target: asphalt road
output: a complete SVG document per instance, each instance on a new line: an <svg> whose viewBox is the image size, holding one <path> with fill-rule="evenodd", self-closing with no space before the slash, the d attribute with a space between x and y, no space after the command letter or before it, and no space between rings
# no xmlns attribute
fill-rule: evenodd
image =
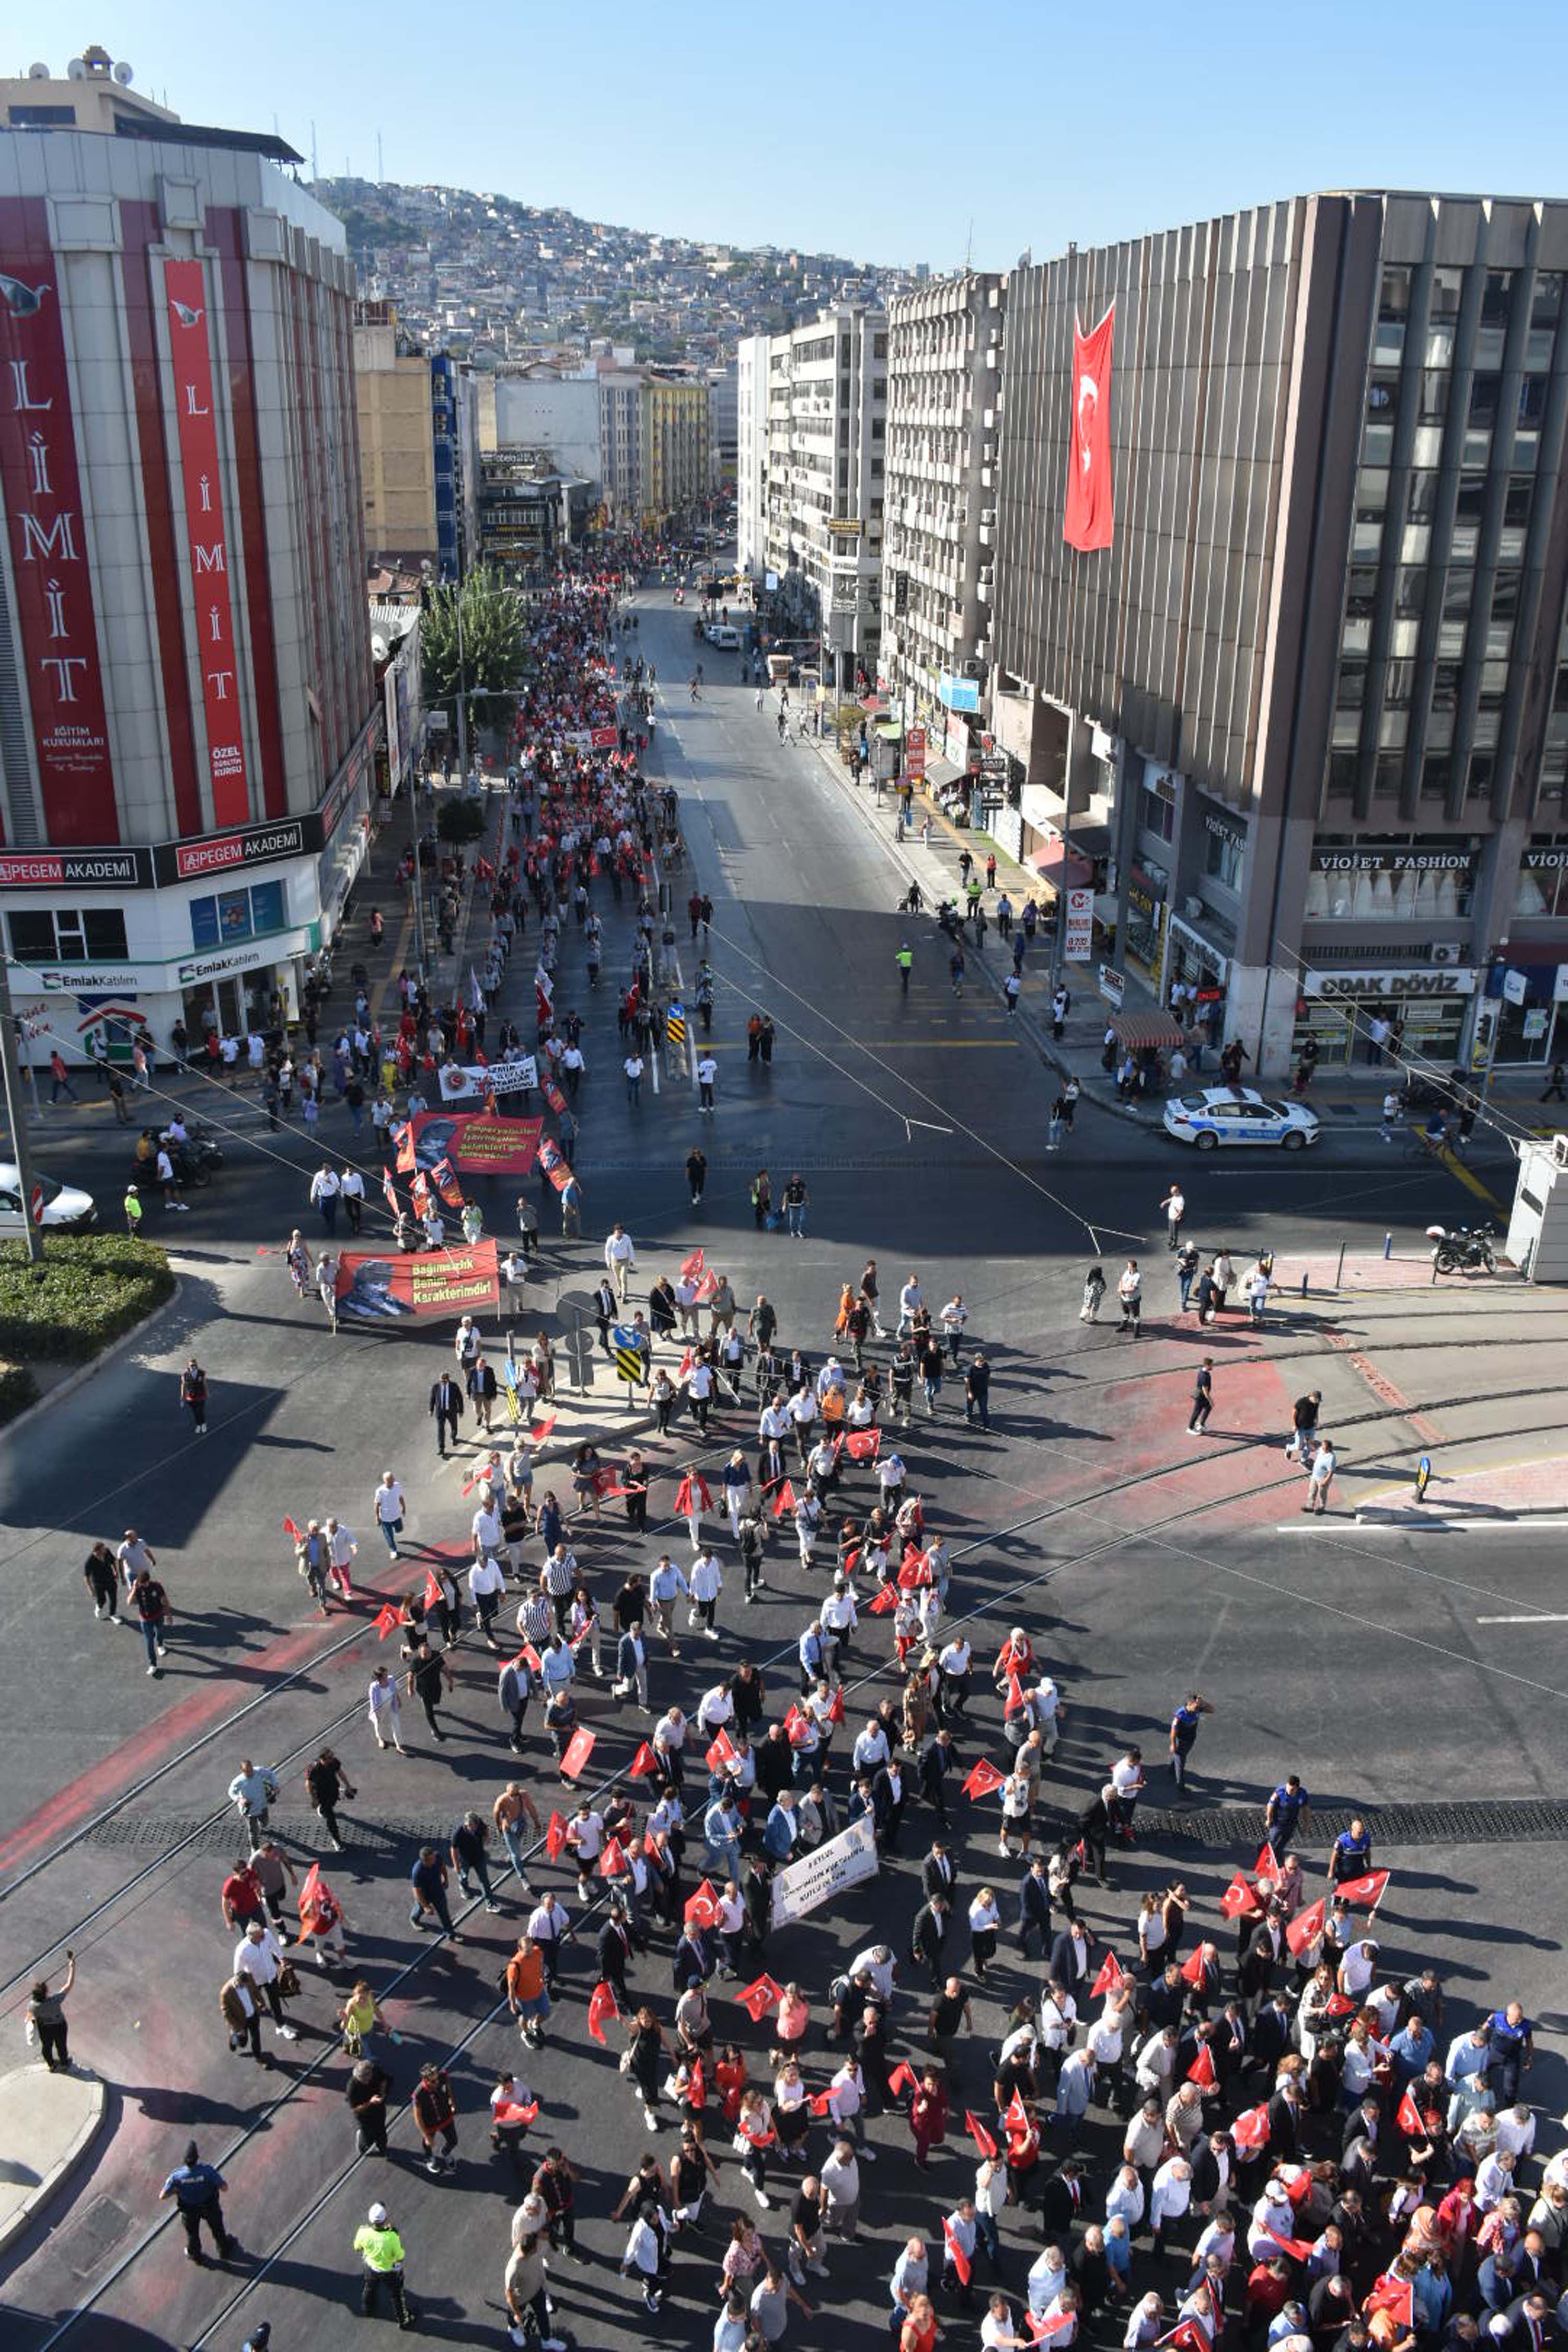
<svg viewBox="0 0 1568 2352"><path fill-rule="evenodd" d="M1052 1663L1069 1708L1050 1798L1070 1813L1129 1738L1157 1754L1172 1705L1194 1682L1215 1700L1188 1807L1159 1812L1088 1918L1126 1958L1138 1893L1183 1874L1206 1923L1232 1869L1257 1849L1256 1807L1280 1771L1300 1768L1319 1803L1318 1847L1350 1804L1378 1807L1394 1880L1379 1917L1393 1968L1438 1961L1455 2010L1517 1990L1544 2024L1537 2096L1561 2108L1558 1916L1555 1706L1568 1696L1568 1624L1552 1619L1561 1538L1520 1528L1446 1538L1306 1522L1279 1443L1291 1397L1311 1380L1361 1460L1403 1481L1427 1412L1453 1447L1562 1449L1552 1307L1450 1295L1291 1307L1261 1337L1172 1328L1158 1205L1172 1169L1162 1139L1086 1112L1064 1154L1043 1152L1047 1076L985 991L954 1001L931 930L906 1001L893 966L900 882L864 810L706 656L703 699L689 702L689 621L644 600L643 642L665 686L654 764L680 787L689 855L714 903L718 1115L700 1121L689 1090L625 1104L609 988L589 1007L581 1152L587 1242L547 1244L537 1308L568 1325L612 1218L626 1220L646 1279L700 1242L744 1298L767 1290L786 1341L822 1350L840 1284L875 1253L889 1293L911 1267L936 1305L958 1288L995 1369L991 1433L965 1430L951 1389L900 1447L959 1559L954 1599L984 1658L1022 1621ZM268 1254L303 1212L303 1175L245 1143L177 1234L184 1289L170 1320L6 1448L0 1625L26 1689L0 1724L0 2011L14 2028L35 1965L70 1932L80 1958L72 2042L114 2085L114 2129L55 2221L13 2252L0 2296L16 2346L236 2345L265 2313L279 2349L361 2342L349 2240L373 2195L393 2205L426 2332L458 2344L497 2342L509 2198L481 2119L492 2072L518 2050L496 1991L518 1916L472 1915L458 1951L410 1935L404 1885L413 1850L508 1776L488 1653L465 1644L447 1747L409 1725L410 1759L376 1755L360 1713L376 1643L362 1614L321 1626L308 1614L279 1520L335 1509L360 1531L368 1589L403 1589L367 1528L371 1488L387 1463L407 1482L416 1544L460 1540L466 1466L437 1464L424 1399L447 1336L326 1335ZM333 1864L355 1962L382 1988L404 2042L385 2055L404 2095L425 2055L450 2058L463 2119L461 2171L444 2183L417 2169L402 2120L390 2166L353 2158L327 1992L311 1978L267 2084L225 2053L215 1998L228 1961L216 1891L233 1844L222 1795L242 1753L284 1766L279 1819L302 1863L314 1849L299 1774L329 1726L356 1782L350 1854ZM530 2145L558 2139L584 2169L580 2235L595 2263L560 2274L561 2317L584 2345L708 2344L720 2238L680 2258L661 2320L650 2324L614 2266L624 2239L605 2217L647 2136L626 2085L584 2034L592 1921L545 2052L526 2065L543 2108ZM1463 1211L1452 1180L1338 1137L1307 1162L1183 1163L1194 1230L1205 1240L1321 1254ZM864 2340L897 2244L969 2185L963 2141L921 2182L896 2117L875 2126L860 2252L835 2250L812 2338L831 2347ZM914 1817L896 1868L778 1941L768 1966L814 1994L807 2074L825 2075L821 1990L838 1958L878 1933L903 1949L931 1822ZM88 1538L137 1524L156 1548L181 1619L165 1678L149 1683L134 1637L91 1622L79 1573ZM689 1703L744 1650L786 1694L806 1583L780 1544L763 1606L725 1593L715 1654L653 1664L654 1704ZM225 2169L247 2260L222 2273L189 2271L152 2197L192 2128ZM1077 1320L1084 1265L1131 1253L1150 1266L1145 1337ZM608 1526L577 1544L601 1600L661 1541L686 1551L662 1483L647 1546ZM807 1238L755 1233L745 1195L755 1166L809 1179ZM963 1889L1017 1878L994 1854L992 1815L959 1801ZM624 1771L644 1726L590 1691L595 1769ZM192 1345L214 1381L211 1437L189 1438L173 1377ZM974 2093L1005 2008L1031 1981L1012 1961L976 2005ZM858 1644L850 1715L890 1689L876 1620ZM1216 1411L1206 1439L1184 1432L1194 1356L1216 1356ZM746 1063L742 1029L753 1003L772 1013L780 1042L771 1071ZM1016 2290L1038 2243L1037 2224L1014 2217L1003 2232ZM712 1163L702 1209L691 1209L681 1162L699 1139ZM657 1947L634 1980L669 2016L668 1963ZM115 1167L121 1143L73 1126L72 1157ZM995 1706L984 1697L963 1759L999 1747ZM587 1400L613 1433L626 1417L601 1367ZM760 2064L763 2040L722 2000L718 2022ZM720 2137L719 2225L735 2207L736 2166ZM535 1731L525 1769L543 1803L555 1787ZM707 1464L752 1433L750 1414L720 1423ZM919 2052L920 2006L905 1999L899 2047ZM1111 2140L1102 2118L1087 2143L1100 2180ZM508 1006L526 1019L526 951Z"/></svg>

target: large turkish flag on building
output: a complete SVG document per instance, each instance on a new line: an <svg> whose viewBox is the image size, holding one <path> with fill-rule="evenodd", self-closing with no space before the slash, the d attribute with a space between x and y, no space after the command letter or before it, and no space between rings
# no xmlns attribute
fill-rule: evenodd
<svg viewBox="0 0 1568 2352"><path fill-rule="evenodd" d="M1106 549L1112 543L1113 512L1110 422L1110 404L1114 314L1114 300L1098 325L1086 337L1075 318L1070 450L1064 518L1064 539L1071 546L1083 553Z"/></svg>

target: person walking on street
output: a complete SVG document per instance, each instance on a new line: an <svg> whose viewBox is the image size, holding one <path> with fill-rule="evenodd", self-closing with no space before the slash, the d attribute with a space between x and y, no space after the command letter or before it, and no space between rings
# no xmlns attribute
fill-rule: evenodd
<svg viewBox="0 0 1568 2352"><path fill-rule="evenodd" d="M1212 1385L1213 1358L1205 1357L1195 1376L1188 1433L1200 1433L1205 1429L1212 1407Z"/></svg>
<svg viewBox="0 0 1568 2352"><path fill-rule="evenodd" d="M220 2261L226 2261L241 2251L239 2242L226 2228L220 2199L228 2183L216 2168L201 2161L197 2143L192 2139L185 2147L184 2163L168 2176L160 2192L160 2200L174 2200L185 2235L187 2260L201 2265L205 2261L200 2243L201 2226L205 2221Z"/></svg>
<svg viewBox="0 0 1568 2352"><path fill-rule="evenodd" d="M180 1378L180 1400L191 1412L195 1433L199 1436L206 1435L207 1386L206 1375L195 1357L191 1356Z"/></svg>
<svg viewBox="0 0 1568 2352"><path fill-rule="evenodd" d="M1285 1450L1285 1459L1308 1465L1315 1450L1317 1425L1321 1400L1321 1391L1313 1391L1296 1400L1292 1409L1292 1436Z"/></svg>
<svg viewBox="0 0 1568 2352"><path fill-rule="evenodd" d="M326 1233L330 1237L334 1234L341 1186L337 1173L329 1163L323 1162L311 1180L309 1195L310 1204L317 1208Z"/></svg>
<svg viewBox="0 0 1568 2352"><path fill-rule="evenodd" d="M405 2293L405 2247L384 2205L377 2201L369 2208L366 2222L356 2231L353 2250L360 2256L363 2267L361 2310L364 2317L378 2315L384 2286L400 2329L413 2328L416 2315Z"/></svg>
<svg viewBox="0 0 1568 2352"><path fill-rule="evenodd" d="M106 1542L100 1538L91 1548L83 1567L83 1576L93 1600L95 1621L122 1622L118 1614L118 1576L114 1558Z"/></svg>
<svg viewBox="0 0 1568 2352"><path fill-rule="evenodd" d="M1180 1249L1182 1226L1185 1212L1185 1201L1179 1183L1172 1182L1162 1203L1165 1214L1167 1229L1167 1249L1173 1253Z"/></svg>
<svg viewBox="0 0 1568 2352"><path fill-rule="evenodd" d="M1568 1101L1568 1063L1561 1055L1553 1061L1548 1084L1540 1098L1543 1102L1550 1100Z"/></svg>
<svg viewBox="0 0 1568 2352"><path fill-rule="evenodd" d="M353 1800L358 1792L347 1778L334 1750L328 1745L307 1769L305 1775L307 1792L316 1814L327 1832L334 1852L344 1851L337 1813L338 1804L345 1798Z"/></svg>
<svg viewBox="0 0 1568 2352"><path fill-rule="evenodd" d="M1329 1493L1337 1465L1337 1460L1331 1441L1326 1434L1319 1437L1310 1467L1307 1501L1302 1506L1303 1511L1312 1515L1325 1516Z"/></svg>
<svg viewBox="0 0 1568 2352"><path fill-rule="evenodd" d="M142 1568L136 1573L132 1584L130 1597L136 1610L148 1657L147 1675L157 1676L161 1674L160 1661L166 1654L164 1635L174 1615L164 1586L152 1575L150 1569Z"/></svg>
<svg viewBox="0 0 1568 2352"><path fill-rule="evenodd" d="M55 1106L62 1090L74 1105L79 1099L69 1076L68 1067L58 1047L50 1052L49 1066L51 1080L50 1107Z"/></svg>
<svg viewBox="0 0 1568 2352"><path fill-rule="evenodd" d="M400 1725L400 1686L384 1665L377 1665L374 1671L367 1696L369 1719L378 1748L384 1751L390 1744L401 1754L407 1754L401 1740ZM390 1743L386 1735L391 1734Z"/></svg>
<svg viewBox="0 0 1568 2352"><path fill-rule="evenodd" d="M239 1769L228 1785L227 1794L246 1825L250 1853L254 1855L263 1843L267 1832L270 1802L276 1801L280 1790L276 1777L268 1768L258 1768L251 1759L241 1759Z"/></svg>
<svg viewBox="0 0 1568 2352"><path fill-rule="evenodd" d="M700 1147L694 1146L687 1157L685 1163L685 1173L690 1192L691 1204L700 1206L705 1186L708 1162L706 1157Z"/></svg>
<svg viewBox="0 0 1568 2352"><path fill-rule="evenodd" d="M794 1171L784 1186L783 1196L787 1230L792 1237L804 1237L805 1211L809 1205L809 1192L805 1181L798 1171Z"/></svg>
<svg viewBox="0 0 1568 2352"><path fill-rule="evenodd" d="M49 2072L68 2071L68 2025L63 2004L73 1990L76 1973L74 1953L69 1946L66 1947L67 1972L58 1991L52 1990L47 1979L40 1979L32 1985L27 2011L28 2038L35 2038L45 2063Z"/></svg>
<svg viewBox="0 0 1568 2352"><path fill-rule="evenodd" d="M1202 1716L1214 1712L1214 1705L1194 1690L1173 1713L1169 1732L1172 1773L1178 1788L1185 1789L1187 1762L1196 1740Z"/></svg>
<svg viewBox="0 0 1568 2352"><path fill-rule="evenodd" d="M428 1412L436 1419L438 1458L445 1459L448 1437L455 1447L458 1437L458 1426L465 1410L462 1389L451 1373L444 1372L431 1385L428 1400Z"/></svg>
<svg viewBox="0 0 1568 2352"><path fill-rule="evenodd" d="M453 1926L447 1895L448 1870L433 1844L423 1845L409 1874L413 1898L408 1923L416 1928L437 1925L454 1944L464 1940Z"/></svg>
<svg viewBox="0 0 1568 2352"><path fill-rule="evenodd" d="M374 1511L376 1522L391 1559L395 1560L400 1557L397 1539L404 1525L405 1502L404 1490L389 1467L384 1471L374 1496Z"/></svg>
<svg viewBox="0 0 1568 2352"><path fill-rule="evenodd" d="M1121 1310L1121 1330L1131 1329L1135 1336L1141 1336L1142 1276L1136 1260L1130 1259L1119 1281L1118 1291Z"/></svg>
<svg viewBox="0 0 1568 2352"><path fill-rule="evenodd" d="M422 1639L413 1654L405 1676L406 1696L419 1697L430 1732L438 1742L444 1742L447 1736L437 1722L435 1709L444 1694L455 1688L455 1676L445 1652L431 1651L427 1641Z"/></svg>

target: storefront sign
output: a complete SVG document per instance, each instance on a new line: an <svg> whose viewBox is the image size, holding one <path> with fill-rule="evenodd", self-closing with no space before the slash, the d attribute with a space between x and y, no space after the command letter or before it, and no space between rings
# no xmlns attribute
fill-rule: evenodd
<svg viewBox="0 0 1568 2352"><path fill-rule="evenodd" d="M1524 971L1510 968L1505 971L1502 980L1502 994L1507 1001L1516 1005L1523 1005L1529 993L1529 977Z"/></svg>
<svg viewBox="0 0 1568 2352"><path fill-rule="evenodd" d="M941 701L950 711L957 713L976 713L979 709L979 686L977 680L942 672L938 677L938 695Z"/></svg>
<svg viewBox="0 0 1568 2352"><path fill-rule="evenodd" d="M226 832L157 845L152 854L155 879L163 885L226 871L278 861L321 848L322 836L321 816L280 820L272 824L239 827Z"/></svg>
<svg viewBox="0 0 1568 2352"><path fill-rule="evenodd" d="M868 1817L863 1817L840 1834L825 1842L800 1860L790 1864L775 1874L772 1887L771 1927L774 1929L801 1919L847 1888L877 1875L879 1867L873 1824Z"/></svg>
<svg viewBox="0 0 1568 2352"><path fill-rule="evenodd" d="M212 355L207 324L209 302L205 267L198 259L170 257L163 262L168 334L174 390L196 651L201 675L213 815L220 824L242 824L249 810L238 668L232 625L229 555L222 500L222 481L214 409Z"/></svg>
<svg viewBox="0 0 1568 2352"><path fill-rule="evenodd" d="M907 780L917 783L923 780L926 765L927 734L923 725L911 725L907 728L904 741L904 773Z"/></svg>
<svg viewBox="0 0 1568 2352"><path fill-rule="evenodd" d="M316 943L314 928L306 928L271 936L229 950L184 959L171 966L163 966L162 986L176 985L184 988L222 977L281 962L293 955L309 951Z"/></svg>
<svg viewBox="0 0 1568 2352"><path fill-rule="evenodd" d="M1125 976L1102 961L1098 968L1098 991L1102 999L1117 1010L1121 1009L1123 1003L1125 992Z"/></svg>
<svg viewBox="0 0 1568 2352"><path fill-rule="evenodd" d="M1403 846L1359 845L1353 848L1314 848L1312 860L1314 870L1326 873L1345 872L1468 872L1473 865L1475 853L1470 848L1422 850Z"/></svg>
<svg viewBox="0 0 1568 2352"><path fill-rule="evenodd" d="M1234 843L1239 846L1245 846L1246 832L1243 826L1205 810L1203 816L1205 829L1218 839Z"/></svg>
<svg viewBox="0 0 1568 2352"><path fill-rule="evenodd" d="M47 834L56 843L80 846L115 835L118 822L72 416L60 296L43 198L0 202L0 488L10 532L11 569Z"/></svg>
<svg viewBox="0 0 1568 2352"><path fill-rule="evenodd" d="M1137 869L1133 869L1129 877L1127 893L1130 905L1136 908L1152 923L1163 904L1164 889Z"/></svg>
<svg viewBox="0 0 1568 2352"><path fill-rule="evenodd" d="M418 1114L411 1120L416 1165L430 1169L445 1154L467 1174L525 1174L533 1169L543 1126L542 1119L511 1119L464 1111L441 1111Z"/></svg>
<svg viewBox="0 0 1568 2352"><path fill-rule="evenodd" d="M1078 963L1087 963L1091 958L1094 894L1092 888L1068 888L1066 894L1066 914L1064 936L1066 960Z"/></svg>
<svg viewBox="0 0 1568 2352"><path fill-rule="evenodd" d="M1306 970L1302 979L1303 994L1326 999L1436 999L1467 997L1476 992L1477 974L1473 969L1424 967L1415 970L1329 972Z"/></svg>
<svg viewBox="0 0 1568 2352"><path fill-rule="evenodd" d="M496 1244L487 1239L478 1244L416 1254L343 1251L339 1257L336 1288L339 1318L371 1323L405 1319L439 1319L498 1306L500 1294Z"/></svg>
<svg viewBox="0 0 1568 2352"><path fill-rule="evenodd" d="M0 887L39 890L110 888L121 890L153 887L152 854L145 849L125 847L70 852L54 851L0 855Z"/></svg>
<svg viewBox="0 0 1568 2352"><path fill-rule="evenodd" d="M52 968L26 968L27 979L48 992L69 993L104 992L137 992L143 977L138 968L73 966Z"/></svg>

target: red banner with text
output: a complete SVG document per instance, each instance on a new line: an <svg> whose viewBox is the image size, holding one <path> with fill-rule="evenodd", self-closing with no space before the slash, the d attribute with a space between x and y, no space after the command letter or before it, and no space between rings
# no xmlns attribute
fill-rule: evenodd
<svg viewBox="0 0 1568 2352"><path fill-rule="evenodd" d="M217 827L243 824L250 814L237 662L233 631L229 554L222 499L205 268L197 259L168 258L163 265L185 515L185 526L197 655L201 673L213 818Z"/></svg>
<svg viewBox="0 0 1568 2352"><path fill-rule="evenodd" d="M113 845L120 835L74 430L58 282L43 199L0 200L0 481L10 539L11 564L47 843L58 847Z"/></svg>
<svg viewBox="0 0 1568 2352"><path fill-rule="evenodd" d="M445 1154L466 1174L524 1174L533 1170L543 1125L542 1118L517 1120L452 1109L418 1114L411 1120L417 1166L429 1169Z"/></svg>
<svg viewBox="0 0 1568 2352"><path fill-rule="evenodd" d="M336 1289L339 1319L370 1323L453 1317L499 1305L500 1286L495 1242L484 1242L418 1254L344 1250L339 1256Z"/></svg>

